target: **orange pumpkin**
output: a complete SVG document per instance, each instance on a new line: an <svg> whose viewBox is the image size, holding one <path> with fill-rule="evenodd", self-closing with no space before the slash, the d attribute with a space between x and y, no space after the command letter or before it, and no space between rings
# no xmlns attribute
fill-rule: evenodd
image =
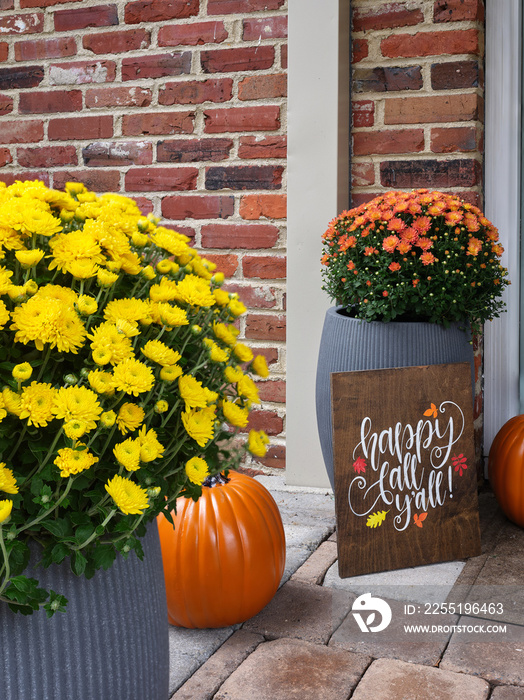
<svg viewBox="0 0 524 700"><path fill-rule="evenodd" d="M497 501L507 517L520 527L524 527L524 414L514 417L504 424L495 437L490 450L488 464L488 472L489 480Z"/></svg>
<svg viewBox="0 0 524 700"><path fill-rule="evenodd" d="M217 628L240 623L257 614L273 597L279 586L285 566L285 535L279 510L269 491L256 480L244 474L231 471L227 482L203 487L199 501L179 497L173 517L175 529L163 515L157 517L164 565L169 623L186 628Z"/></svg>

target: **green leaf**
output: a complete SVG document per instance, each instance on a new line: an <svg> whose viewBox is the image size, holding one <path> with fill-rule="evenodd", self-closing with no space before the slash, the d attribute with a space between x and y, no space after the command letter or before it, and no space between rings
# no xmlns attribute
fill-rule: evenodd
<svg viewBox="0 0 524 700"><path fill-rule="evenodd" d="M76 551L72 559L71 566L72 570L77 576L81 576L84 572L86 568L87 562L86 558L80 551Z"/></svg>
<svg viewBox="0 0 524 700"><path fill-rule="evenodd" d="M50 600L43 606L46 611L46 614L48 618L52 617L56 612L65 612L68 601L66 597L55 592L52 589L50 592Z"/></svg>
<svg viewBox="0 0 524 700"><path fill-rule="evenodd" d="M59 564L69 555L71 550L63 543L57 543L53 548L51 552L51 558L53 563Z"/></svg>
<svg viewBox="0 0 524 700"><path fill-rule="evenodd" d="M69 523L64 519L55 519L57 520L42 521L42 526L50 532L53 536L60 538L64 538L71 534L71 529Z"/></svg>
<svg viewBox="0 0 524 700"><path fill-rule="evenodd" d="M81 526L76 529L75 534L75 540L78 545L82 545L94 532L94 526L91 524L87 524Z"/></svg>
<svg viewBox="0 0 524 700"><path fill-rule="evenodd" d="M113 546L109 544L100 544L95 547L93 555L94 564L97 569L101 568L105 570L109 569L113 563L116 557L116 554Z"/></svg>

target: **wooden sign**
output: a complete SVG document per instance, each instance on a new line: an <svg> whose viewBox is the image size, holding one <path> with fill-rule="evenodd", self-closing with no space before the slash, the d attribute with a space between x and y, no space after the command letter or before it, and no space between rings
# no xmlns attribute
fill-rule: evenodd
<svg viewBox="0 0 524 700"><path fill-rule="evenodd" d="M452 364L336 373L331 374L335 485L339 575L345 577L460 559L481 554L473 432L471 371L469 363Z"/></svg>

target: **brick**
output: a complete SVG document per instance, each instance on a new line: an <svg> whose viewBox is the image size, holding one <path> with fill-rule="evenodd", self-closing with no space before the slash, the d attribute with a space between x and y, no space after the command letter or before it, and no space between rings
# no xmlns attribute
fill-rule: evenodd
<svg viewBox="0 0 524 700"><path fill-rule="evenodd" d="M78 90L62 91L33 91L26 93L20 93L19 100L19 112L22 114L39 114L50 113L73 112L78 112L82 110L82 93Z"/></svg>
<svg viewBox="0 0 524 700"><path fill-rule="evenodd" d="M443 22L462 21L484 21L484 4L482 0L436 0L434 7L433 21L437 23Z"/></svg>
<svg viewBox="0 0 524 700"><path fill-rule="evenodd" d="M394 2L376 6L369 8L355 7L352 14L353 31L355 32L393 28L416 25L424 21L424 16L421 9L414 7L410 8L404 2Z"/></svg>
<svg viewBox="0 0 524 700"><path fill-rule="evenodd" d="M441 160L431 160L404 161L390 161L381 163L380 167L381 179L381 184L386 187L399 188L422 188L427 187L433 189L459 187L472 187L479 184L481 180L481 165L478 161L471 159Z"/></svg>
<svg viewBox="0 0 524 700"><path fill-rule="evenodd" d="M274 10L280 9L285 4L285 0L208 0L208 6L207 10L209 15L234 14L243 14L251 12Z"/></svg>
<svg viewBox="0 0 524 700"><path fill-rule="evenodd" d="M286 382L282 380L270 380L266 381L260 381L256 382L260 399L265 402L280 403L285 403L286 399Z"/></svg>
<svg viewBox="0 0 524 700"><path fill-rule="evenodd" d="M125 24L136 24L146 22L159 22L168 21L172 19L182 19L191 17L197 15L199 10L199 0L140 0L136 2L127 2L125 8Z"/></svg>
<svg viewBox="0 0 524 700"><path fill-rule="evenodd" d="M66 182L83 182L88 189L97 192L118 192L120 188L120 171L98 170L62 171L58 170L53 173L53 184L55 189L64 189Z"/></svg>
<svg viewBox="0 0 524 700"><path fill-rule="evenodd" d="M466 126L462 127L451 127L433 128L431 131L431 151L438 153L447 153L461 151L474 151L478 149L479 145L477 141L477 129L473 126Z"/></svg>
<svg viewBox="0 0 524 700"><path fill-rule="evenodd" d="M204 73L215 73L265 70L272 67L275 59L275 51L273 46L261 45L262 46L221 49L209 50L202 51L200 57L202 69Z"/></svg>
<svg viewBox="0 0 524 700"><path fill-rule="evenodd" d="M153 79L190 73L191 69L191 52L185 52L183 53L171 53L155 55L149 55L142 57L125 58L122 62L122 80Z"/></svg>
<svg viewBox="0 0 524 700"><path fill-rule="evenodd" d="M81 84L114 82L116 75L116 64L112 61L84 61L82 62L65 62L58 64L52 64L49 68L49 83L52 85L60 85Z"/></svg>
<svg viewBox="0 0 524 700"><path fill-rule="evenodd" d="M462 89L477 87L479 86L479 65L477 61L455 61L433 64L431 67L431 85L433 90Z"/></svg>
<svg viewBox="0 0 524 700"><path fill-rule="evenodd" d="M48 138L51 140L88 140L108 138L113 137L113 118L109 115L93 116L51 119L48 128Z"/></svg>
<svg viewBox="0 0 524 700"><path fill-rule="evenodd" d="M8 187L17 181L38 180L43 181L46 186L50 186L50 179L48 170L40 171L22 171L17 169L4 173L0 173L0 181L4 182Z"/></svg>
<svg viewBox="0 0 524 700"><path fill-rule="evenodd" d="M269 445L266 455L263 458L257 457L256 461L269 468L278 469L286 469L286 449L284 445Z"/></svg>
<svg viewBox="0 0 524 700"><path fill-rule="evenodd" d="M39 142L43 139L44 133L43 121L31 120L27 121L19 119L11 121L6 121L2 122L0 136L2 144L7 144Z"/></svg>
<svg viewBox="0 0 524 700"><path fill-rule="evenodd" d="M233 293L237 293L240 299L248 309L275 309L278 303L276 290L262 285L253 286L249 284L239 284L228 282L223 286L224 290Z"/></svg>
<svg viewBox="0 0 524 700"><path fill-rule="evenodd" d="M48 168L72 165L74 166L78 164L78 160L75 146L67 145L65 146L51 146L24 148L17 148L17 156L19 165L26 168Z"/></svg>
<svg viewBox="0 0 524 700"><path fill-rule="evenodd" d="M246 324L245 337L249 339L275 341L285 341L286 337L286 321L285 316L281 316L265 314L255 314L251 313L247 315Z"/></svg>
<svg viewBox="0 0 524 700"><path fill-rule="evenodd" d="M288 66L288 45L283 43L280 47L281 61L281 68L285 70Z"/></svg>
<svg viewBox="0 0 524 700"><path fill-rule="evenodd" d="M276 226L268 224L212 224L202 225L202 248L229 249L259 249L272 248L276 243L278 239L279 231Z"/></svg>
<svg viewBox="0 0 524 700"><path fill-rule="evenodd" d="M32 7L43 8L52 6L58 4L63 4L64 0L20 0L20 5L21 9L32 8ZM68 2L83 2L83 0L68 0Z"/></svg>
<svg viewBox="0 0 524 700"><path fill-rule="evenodd" d="M352 56L351 60L352 64L356 64L368 57L369 51L369 45L367 40L360 38L353 38L351 44Z"/></svg>
<svg viewBox="0 0 524 700"><path fill-rule="evenodd" d="M258 431L262 430L265 431L268 436L275 436L281 434L283 431L283 419L274 412L261 410L257 409L253 409L249 415L249 420L245 431L254 430Z"/></svg>
<svg viewBox="0 0 524 700"><path fill-rule="evenodd" d="M386 92L408 90L420 90L423 86L423 80L421 67L417 65L415 66L389 67L357 68L353 72L353 89L356 93L363 92Z"/></svg>
<svg viewBox="0 0 524 700"><path fill-rule="evenodd" d="M280 128L280 106L260 106L225 108L204 110L204 117L205 123L204 132L209 133L259 131L276 130Z"/></svg>
<svg viewBox="0 0 524 700"><path fill-rule="evenodd" d="M351 166L351 179L352 187L360 187L372 185L375 183L375 173L374 164L371 162L353 162Z"/></svg>
<svg viewBox="0 0 524 700"><path fill-rule="evenodd" d="M209 190L229 189L242 190L251 190L258 189L271 190L280 189L282 185L282 180L283 166L264 165L256 166L211 166L206 168L205 181L205 187Z"/></svg>
<svg viewBox="0 0 524 700"><path fill-rule="evenodd" d="M124 53L130 51L136 51L145 49L149 47L151 42L150 32L142 28L133 29L131 30L106 32L85 35L82 40L82 44L85 49L96 54L109 54Z"/></svg>
<svg viewBox="0 0 524 700"><path fill-rule="evenodd" d="M287 96L287 75L282 72L277 74L248 76L240 81L238 92L239 99L244 100L272 99Z"/></svg>
<svg viewBox="0 0 524 700"><path fill-rule="evenodd" d="M164 197L162 201L162 215L169 219L181 220L188 219L226 219L233 215L234 211L234 196L208 195L198 195L177 195Z"/></svg>
<svg viewBox="0 0 524 700"><path fill-rule="evenodd" d="M245 255L242 261L242 269L245 278L274 279L286 279L286 258L283 256L253 256Z"/></svg>
<svg viewBox="0 0 524 700"><path fill-rule="evenodd" d="M91 167L101 167L114 166L118 167L128 165L147 165L152 163L153 159L153 148L151 143L141 142L137 141L127 142L117 141L119 142L95 142L90 144L82 150L82 156L85 165Z"/></svg>
<svg viewBox="0 0 524 700"><path fill-rule="evenodd" d="M14 102L12 96L0 94L0 116L4 116L11 113L13 110L13 106Z"/></svg>
<svg viewBox="0 0 524 700"><path fill-rule="evenodd" d="M358 156L376 154L402 153L419 152L424 150L424 131L421 129L399 129L397 130L386 130L374 131L354 132L353 137L353 155Z"/></svg>
<svg viewBox="0 0 524 700"><path fill-rule="evenodd" d="M370 100L363 100L361 101L354 101L352 104L352 124L354 128L365 127L369 127L374 125L374 115L375 103Z"/></svg>
<svg viewBox="0 0 524 700"><path fill-rule="evenodd" d="M321 585L327 571L334 563L338 557L338 551L336 542L324 541L320 545L309 557L304 564L302 564L292 576L290 581L299 581L313 585Z"/></svg>
<svg viewBox="0 0 524 700"><path fill-rule="evenodd" d="M477 29L467 29L465 30L455 30L436 32L420 32L413 35L409 34L397 34L384 38L381 42L381 52L384 57L420 57L433 55L456 54L479 54L479 35Z"/></svg>
<svg viewBox="0 0 524 700"><path fill-rule="evenodd" d="M158 46L176 46L185 45L194 46L207 44L220 43L224 41L228 38L228 33L222 21L211 21L205 22L186 24L175 24L161 27L158 34Z"/></svg>
<svg viewBox="0 0 524 700"><path fill-rule="evenodd" d="M244 219L249 220L255 220L263 217L275 219L285 219L287 215L287 200L286 195L280 194L252 194L242 196L239 209L240 216Z"/></svg>
<svg viewBox="0 0 524 700"><path fill-rule="evenodd" d="M274 17L252 18L243 19L243 32L242 37L244 41L257 41L266 39L287 38L288 32L288 24L287 15L279 15Z"/></svg>
<svg viewBox="0 0 524 700"><path fill-rule="evenodd" d="M10 10L14 9L14 0L0 0L0 11Z"/></svg>
<svg viewBox="0 0 524 700"><path fill-rule="evenodd" d="M162 167L158 168L138 168L129 170L125 176L125 190L131 192L164 191L176 191L191 190L196 188L196 181L198 172L196 168L171 168Z"/></svg>
<svg viewBox="0 0 524 700"><path fill-rule="evenodd" d="M393 98L386 100L385 105L384 121L385 125L401 124L444 123L450 122L471 121L479 119L483 110L481 99L478 95L471 93L467 94L431 95L422 97L414 96L407 98Z"/></svg>
<svg viewBox="0 0 524 700"><path fill-rule="evenodd" d="M144 107L150 105L152 101L152 90L147 88L135 87L125 87L111 86L113 87L102 89L103 88L90 89L85 92L85 108L130 107Z"/></svg>
<svg viewBox="0 0 524 700"><path fill-rule="evenodd" d="M229 78L216 79L198 80L171 82L166 83L164 87L159 89L159 104L163 105L184 104L200 104L207 101L217 103L226 102L231 99L232 95L233 80Z"/></svg>
<svg viewBox="0 0 524 700"><path fill-rule="evenodd" d="M194 162L211 161L215 162L227 159L233 146L232 139L207 138L195 140L184 140L162 141L157 144L157 162Z"/></svg>
<svg viewBox="0 0 524 700"><path fill-rule="evenodd" d="M38 86L42 81L44 77L44 68L40 66L14 66L16 67L0 68L0 90L25 89Z"/></svg>
<svg viewBox="0 0 524 700"><path fill-rule="evenodd" d="M148 114L128 114L123 116L122 125L122 132L124 136L136 136L149 134L154 135L165 135L185 133L189 134L193 132L195 116L193 112L157 112Z"/></svg>
<svg viewBox="0 0 524 700"><path fill-rule="evenodd" d="M54 18L54 27L55 31L71 31L85 29L91 27L97 27L118 25L118 13L116 4L109 4L87 7L83 7L56 11L53 16Z"/></svg>
<svg viewBox="0 0 524 700"><path fill-rule="evenodd" d="M9 44L6 42L0 42L0 62L4 62L8 60L9 50Z"/></svg>
<svg viewBox="0 0 524 700"><path fill-rule="evenodd" d="M0 148L0 167L2 167L13 162L13 158L11 153L9 149L7 148Z"/></svg>
<svg viewBox="0 0 524 700"><path fill-rule="evenodd" d="M31 61L37 59L47 59L68 57L76 55L77 51L76 40L72 37L58 37L60 38L19 41L15 44L15 60L20 61Z"/></svg>
<svg viewBox="0 0 524 700"><path fill-rule="evenodd" d="M239 157L248 159L255 158L286 158L287 152L287 136L274 135L274 136L263 137L251 136L241 138L238 153Z"/></svg>
<svg viewBox="0 0 524 700"><path fill-rule="evenodd" d="M136 203L142 213L142 214L146 215L154 212L154 206L153 202L149 199L145 197L139 196L134 196L130 198L132 198Z"/></svg>
<svg viewBox="0 0 524 700"><path fill-rule="evenodd" d="M44 13L40 12L11 15L0 17L0 35L30 34L42 32L44 27Z"/></svg>
<svg viewBox="0 0 524 700"><path fill-rule="evenodd" d="M237 255L231 254L226 254L208 253L206 252L204 257L211 262L215 263L217 267L217 271L223 272L226 277L232 277L237 271L239 263L239 259Z"/></svg>

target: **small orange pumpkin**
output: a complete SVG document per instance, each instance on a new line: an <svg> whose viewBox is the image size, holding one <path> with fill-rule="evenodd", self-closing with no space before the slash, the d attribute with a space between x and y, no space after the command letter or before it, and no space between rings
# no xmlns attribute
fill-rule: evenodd
<svg viewBox="0 0 524 700"><path fill-rule="evenodd" d="M169 621L173 625L188 628L217 628L240 623L256 615L272 598L278 589L285 566L285 535L279 510L269 491L256 480L242 473L230 472L228 479L219 476L217 485L203 486L201 497L196 501L180 497L172 514L176 529L163 515L157 516L164 567Z"/></svg>
<svg viewBox="0 0 524 700"><path fill-rule="evenodd" d="M498 503L507 517L520 527L524 527L524 415L517 415L504 424L495 437L490 450L488 462L488 474L490 483Z"/></svg>

